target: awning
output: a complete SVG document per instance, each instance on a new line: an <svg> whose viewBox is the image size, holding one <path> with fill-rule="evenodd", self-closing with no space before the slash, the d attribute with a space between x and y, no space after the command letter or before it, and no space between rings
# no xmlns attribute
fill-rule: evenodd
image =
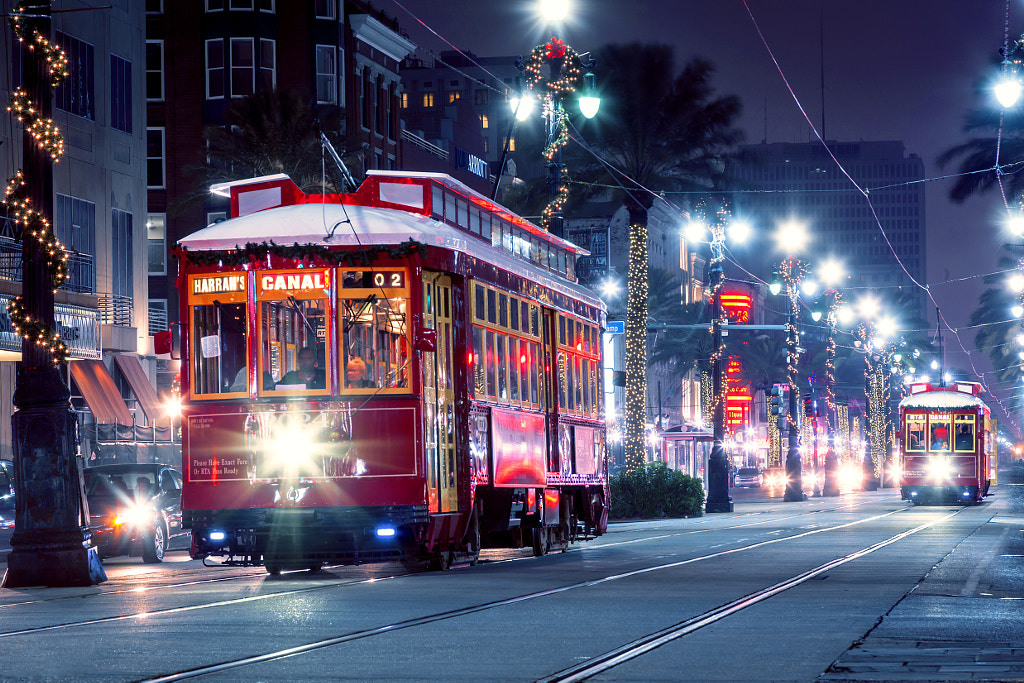
<svg viewBox="0 0 1024 683"><path fill-rule="evenodd" d="M72 377L85 400L96 422L100 424L110 424L117 423L130 426L133 422L132 417L111 376L100 360L79 360L70 363Z"/></svg>
<svg viewBox="0 0 1024 683"><path fill-rule="evenodd" d="M145 372L137 356L131 355L115 355L114 359L121 372L125 377L148 419L150 425L155 424L157 420L165 417L155 389Z"/></svg>

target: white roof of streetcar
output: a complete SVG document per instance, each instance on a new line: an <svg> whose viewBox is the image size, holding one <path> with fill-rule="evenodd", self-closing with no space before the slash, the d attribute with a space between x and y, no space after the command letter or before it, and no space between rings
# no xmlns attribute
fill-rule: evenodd
<svg viewBox="0 0 1024 683"><path fill-rule="evenodd" d="M273 242L282 246L291 246L296 243L321 246L362 247L373 245L396 245L411 239L426 245L440 247L463 253L603 310L605 305L591 290L493 246L483 240L435 218L403 209L374 207L361 204L313 202L275 206L218 222L180 239L178 243L189 251L230 251L243 248L248 243ZM369 171L369 176L424 179L432 180L463 195L499 208L507 217L515 215L445 174L395 171ZM587 254L586 250L548 233L516 216L519 227L529 226L531 234L572 253ZM216 193L224 195L248 185L287 180L287 175L279 174L217 185L210 189ZM354 195L338 195L344 200L354 201Z"/></svg>

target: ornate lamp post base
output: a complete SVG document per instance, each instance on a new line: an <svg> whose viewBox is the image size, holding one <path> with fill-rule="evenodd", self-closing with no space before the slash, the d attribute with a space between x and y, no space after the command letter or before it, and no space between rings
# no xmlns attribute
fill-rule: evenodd
<svg viewBox="0 0 1024 683"><path fill-rule="evenodd" d="M77 421L67 400L67 390L54 368L23 369L19 373L14 402L19 408L12 417L14 456L18 494L16 501L16 527L11 539L12 551L8 559L8 569L3 583L4 587L46 586L89 586L107 579L94 547L90 547L90 535L87 528L88 516L81 476L76 456Z"/></svg>

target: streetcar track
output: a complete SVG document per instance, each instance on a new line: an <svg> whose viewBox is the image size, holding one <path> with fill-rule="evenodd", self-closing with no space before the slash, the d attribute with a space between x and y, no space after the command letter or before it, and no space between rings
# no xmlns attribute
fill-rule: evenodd
<svg viewBox="0 0 1024 683"><path fill-rule="evenodd" d="M909 509L903 508L825 528L820 528L786 537L761 541L750 545L664 564L641 568L586 581L452 610L357 631L275 651L201 667L143 680L147 683L163 683L223 672L252 665L293 657L333 646L507 606L583 588L593 587L610 582L639 576L666 569L675 568L740 552L830 531L838 530L888 517ZM946 520L957 514L959 510L846 556L764 590L773 592L755 600L755 593L740 600L754 600L744 607L772 596L835 567L858 558L917 532ZM742 608L731 608L727 605L711 611L721 618ZM698 628L713 622L707 614L694 618L701 622ZM639 652L628 659L644 653ZM696 629L690 624L691 631Z"/></svg>
<svg viewBox="0 0 1024 683"><path fill-rule="evenodd" d="M749 523L689 530L668 534L624 541L601 542L597 541L569 548L566 552L578 552L585 549L592 550L640 543L672 537L745 528L784 521L825 512L850 511L866 504L861 502L846 502L833 508L816 509L777 518L763 519ZM5 603L0 603L0 609L71 600L79 600L85 597L100 597L135 592L139 593L207 584L265 577L265 571L189 581L110 590L100 590L94 593L80 594ZM737 516L739 517L758 516L780 511L777 507L766 510ZM535 559L531 557L512 558L486 563L512 562ZM629 533L631 530L614 530L610 527L608 533L602 539L613 533ZM397 578L408 576L410 573L401 573L381 578ZM355 565L332 565L324 569L336 568L344 569ZM345 580L331 585L351 585L351 581ZM712 520L704 518L696 523L704 524ZM768 534L779 534L780 530L768 532ZM302 571L284 573L302 573Z"/></svg>
<svg viewBox="0 0 1024 683"><path fill-rule="evenodd" d="M685 636L735 613L766 600L840 566L861 558L921 531L948 520L960 513L961 509L901 533L840 558L832 560L812 569L713 609L705 613L643 637L595 657L585 662L540 679L535 683L571 683L585 680L645 654L672 641Z"/></svg>

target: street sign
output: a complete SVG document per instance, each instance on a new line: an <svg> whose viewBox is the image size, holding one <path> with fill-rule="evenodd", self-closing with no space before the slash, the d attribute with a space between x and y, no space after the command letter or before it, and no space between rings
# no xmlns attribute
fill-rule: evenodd
<svg viewBox="0 0 1024 683"><path fill-rule="evenodd" d="M625 334L625 321L606 321L606 333L611 334Z"/></svg>

